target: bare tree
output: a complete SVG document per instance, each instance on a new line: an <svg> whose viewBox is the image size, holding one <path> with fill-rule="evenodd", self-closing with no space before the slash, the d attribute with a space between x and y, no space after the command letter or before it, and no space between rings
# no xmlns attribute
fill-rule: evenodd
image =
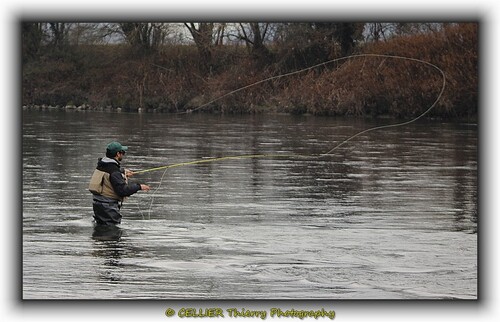
<svg viewBox="0 0 500 322"><path fill-rule="evenodd" d="M192 36L199 53L200 59L200 67L204 72L208 72L211 70L212 62L212 55L211 51L213 46L213 35L214 27L215 23L211 22L205 22L203 23L186 23L184 24L189 31Z"/></svg>
<svg viewBox="0 0 500 322"><path fill-rule="evenodd" d="M224 44L224 39L226 36L226 30L227 24L225 23L218 23L215 29L214 38L214 45L216 46L220 46Z"/></svg>
<svg viewBox="0 0 500 322"><path fill-rule="evenodd" d="M357 41L362 40L364 23L350 22L304 22L302 23L287 23L278 26L277 31L274 36L281 52L283 51L280 68L301 68L325 61L334 57L342 56L346 56L352 53Z"/></svg>
<svg viewBox="0 0 500 322"><path fill-rule="evenodd" d="M386 40L390 33L391 25L388 23L368 23L366 26L366 39L369 40L376 42Z"/></svg>
<svg viewBox="0 0 500 322"><path fill-rule="evenodd" d="M148 52L152 52L156 51L163 42L167 34L168 25L161 23L119 23L120 27L126 39L134 48L143 53Z"/></svg>
<svg viewBox="0 0 500 322"><path fill-rule="evenodd" d="M57 22L48 22L48 28L50 32L49 41L54 48L62 50L69 45L69 39L68 37L70 29L72 25L71 23Z"/></svg>
<svg viewBox="0 0 500 322"><path fill-rule="evenodd" d="M106 44L112 42L123 42L124 38L119 24L113 23L75 23L70 32L69 37L70 43L73 45L88 44L86 45L97 44Z"/></svg>
<svg viewBox="0 0 500 322"><path fill-rule="evenodd" d="M359 38L364 28L364 24L356 23L338 23L336 26L334 35L340 44L341 54L343 56L347 56L351 54L355 45L355 40Z"/></svg>
<svg viewBox="0 0 500 322"><path fill-rule="evenodd" d="M21 25L22 47L22 56L24 60L36 57L40 49L42 44L43 34L43 24L38 22L23 22Z"/></svg>
<svg viewBox="0 0 500 322"><path fill-rule="evenodd" d="M381 41L387 40L396 36L409 35L419 34L426 33L434 33L438 32L442 30L446 24L442 23L438 23L428 22L424 23L406 22L380 22L376 23L366 23L365 34L367 40L376 42Z"/></svg>
<svg viewBox="0 0 500 322"><path fill-rule="evenodd" d="M244 41L251 54L257 59L266 62L271 58L271 53L268 48L264 44L268 37L269 32L272 25L271 23L264 23L253 22L249 23L239 23L239 28L236 35L231 35L235 38L239 40Z"/></svg>

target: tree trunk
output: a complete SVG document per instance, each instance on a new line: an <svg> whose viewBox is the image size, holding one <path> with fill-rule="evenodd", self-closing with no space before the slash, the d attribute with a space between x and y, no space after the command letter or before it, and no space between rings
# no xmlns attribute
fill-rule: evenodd
<svg viewBox="0 0 500 322"><path fill-rule="evenodd" d="M199 58L200 70L204 73L210 73L212 64L212 57L211 53L212 43L212 34L214 26L214 23L198 23L198 28L195 23L185 23L185 25L188 29L191 34L196 45L198 50L200 60Z"/></svg>

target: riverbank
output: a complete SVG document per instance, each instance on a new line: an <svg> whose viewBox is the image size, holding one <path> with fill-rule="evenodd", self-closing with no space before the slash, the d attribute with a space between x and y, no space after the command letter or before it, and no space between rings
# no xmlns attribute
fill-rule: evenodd
<svg viewBox="0 0 500 322"><path fill-rule="evenodd" d="M243 49L224 46L213 48L213 58L217 64L210 73L200 73L196 48L192 46L171 46L154 55L132 55L124 45L80 46L71 52L43 56L23 64L22 105L34 109L46 109L173 113L187 112L195 110L214 113L233 114L277 113L372 117L387 115L396 118L412 118L421 114L434 103L439 96L443 81L442 71L446 78L444 91L433 109L427 116L448 119L477 118L478 104L478 38L477 23L463 23L447 27L438 32L396 37L382 42L358 44L351 58L341 58L334 52L320 60L327 63L318 65L295 63L301 52L275 50L271 63L263 65Z"/></svg>
<svg viewBox="0 0 500 322"><path fill-rule="evenodd" d="M72 105L62 106L52 106L42 104L44 105L22 105L22 111L30 111L46 113L107 113L111 114L115 113L136 114L157 114L174 115L201 113L213 115L244 115L250 113L222 113L219 111L209 111L181 112L162 112L155 109L148 109L146 110L140 109L132 111L117 107L110 106L102 107L96 107L84 104L79 106ZM338 115L334 116L322 115L316 115L309 113L303 113L299 116L343 118L350 119L360 119L399 120L407 121L413 119L413 118L404 117L387 114L381 114L373 116L367 115ZM439 116L426 116L425 119L430 120L436 120L446 122L450 121L454 122L474 124L478 123L478 115L471 115L469 116L456 117L452 119ZM264 108L257 112L251 114L276 115L300 115L279 111L275 108Z"/></svg>

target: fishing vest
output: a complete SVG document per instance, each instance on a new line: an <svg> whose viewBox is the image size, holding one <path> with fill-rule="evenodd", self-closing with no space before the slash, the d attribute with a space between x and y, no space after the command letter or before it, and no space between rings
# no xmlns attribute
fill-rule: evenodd
<svg viewBox="0 0 500 322"><path fill-rule="evenodd" d="M115 200L122 201L125 199L117 195L112 186L110 180L110 174L106 172L102 171L96 169L93 174L89 186L89 190L91 193L101 195Z"/></svg>

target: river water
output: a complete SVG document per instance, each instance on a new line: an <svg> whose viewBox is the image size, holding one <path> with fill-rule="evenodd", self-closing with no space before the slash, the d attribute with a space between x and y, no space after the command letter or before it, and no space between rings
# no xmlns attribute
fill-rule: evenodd
<svg viewBox="0 0 500 322"><path fill-rule="evenodd" d="M326 152L343 140L361 130L395 121L278 115L250 116L178 115L81 112L23 111L22 133L23 180L22 195L22 293L24 299L451 299L476 299L478 290L477 181L477 124L420 121L406 126L365 133L335 151L332 155L320 158L313 156ZM297 158L292 156L227 160L190 165L138 174L131 180L152 185L153 191L141 191L126 200L122 209L123 219L121 226L105 231L93 227L92 220L92 199L87 187L98 157L102 157L107 143L116 139L130 147L122 164L133 171L205 158L253 154L301 154L307 157Z"/></svg>

